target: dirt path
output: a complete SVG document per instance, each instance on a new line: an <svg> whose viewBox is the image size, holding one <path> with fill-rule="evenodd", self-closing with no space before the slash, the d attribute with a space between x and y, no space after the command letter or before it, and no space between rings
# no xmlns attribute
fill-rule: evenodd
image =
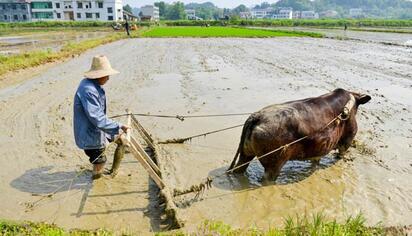
<svg viewBox="0 0 412 236"><path fill-rule="evenodd" d="M87 70L92 56L96 54L106 54L121 74L112 78L106 87L110 114L123 113L127 107L134 111L162 114L197 114L251 112L269 104L323 94L338 87L370 94L374 99L362 108L358 115L360 130L357 137L358 144L349 154L354 160L350 162L338 161L330 157L323 158L320 166L313 166L305 162L290 162L284 169L277 183L254 189L258 184L263 169L256 163L248 170L249 176L240 179L223 177L215 181L213 189L205 193L200 201L192 202L189 198L177 199L190 231L204 219L218 219L238 227L256 225L262 227L279 224L284 216L323 211L326 215L341 218L362 211L371 224L381 221L388 225L412 225L412 186L410 182L412 171L410 156L412 149L412 70L411 49L358 42L339 41L327 39L280 38L275 39L138 39L121 41L91 50L77 58L54 67L22 84L0 89L0 115L1 119L0 150L2 170L0 174L0 218L52 221L65 227L125 229L135 232L148 232L159 228L158 212L148 185L148 176L130 156L126 158L118 178L102 180L91 186L88 172L81 175L70 188L65 186L53 198L42 201L32 209L27 209L28 204L40 199L37 195L53 191L65 179L71 179L87 162L85 155L74 146L72 130L72 98L83 71ZM167 169L164 174L169 184L182 188L197 183L208 175L215 175L223 172L235 153L240 135L240 128L195 140L188 144L165 146ZM184 121L141 118L142 123L158 139L186 136L242 123L247 117L196 119Z"/></svg>

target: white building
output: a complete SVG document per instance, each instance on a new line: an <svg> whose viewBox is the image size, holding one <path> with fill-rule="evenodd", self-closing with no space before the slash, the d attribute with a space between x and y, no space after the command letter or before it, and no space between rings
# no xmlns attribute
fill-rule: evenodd
<svg viewBox="0 0 412 236"><path fill-rule="evenodd" d="M293 11L292 16L293 19L300 19L301 17L301 11Z"/></svg>
<svg viewBox="0 0 412 236"><path fill-rule="evenodd" d="M319 14L313 11L302 11L301 14L301 18L304 19L317 19L319 18Z"/></svg>
<svg viewBox="0 0 412 236"><path fill-rule="evenodd" d="M278 14L276 14L274 18L279 19L292 19L293 13L294 12L290 9L283 9L279 10Z"/></svg>
<svg viewBox="0 0 412 236"><path fill-rule="evenodd" d="M151 5L146 5L141 8L141 19L147 19L155 21L158 21L160 18L159 12L159 8L155 6Z"/></svg>
<svg viewBox="0 0 412 236"><path fill-rule="evenodd" d="M122 0L35 0L31 2L32 18L33 21L44 20L64 20L85 21L89 20L98 21L115 21L122 20L123 18Z"/></svg>
<svg viewBox="0 0 412 236"><path fill-rule="evenodd" d="M353 8L349 10L350 17L354 18L358 18L363 17L363 10L360 8Z"/></svg>
<svg viewBox="0 0 412 236"><path fill-rule="evenodd" d="M333 10L326 10L328 11L324 11L319 13L320 17L327 18L334 18L338 17L338 12Z"/></svg>
<svg viewBox="0 0 412 236"><path fill-rule="evenodd" d="M270 17L273 13L273 9L271 8L261 9L257 9L255 8L251 10L251 14L252 18L257 19L270 18Z"/></svg>
<svg viewBox="0 0 412 236"><path fill-rule="evenodd" d="M187 19L191 20L195 20L196 18L196 13L194 9L186 9L185 11Z"/></svg>
<svg viewBox="0 0 412 236"><path fill-rule="evenodd" d="M251 19L252 17L252 16L251 12L240 12L239 14L240 18L245 19Z"/></svg>

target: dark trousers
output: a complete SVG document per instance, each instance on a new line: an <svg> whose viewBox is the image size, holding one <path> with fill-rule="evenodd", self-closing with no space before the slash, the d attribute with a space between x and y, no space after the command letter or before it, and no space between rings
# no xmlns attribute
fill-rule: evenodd
<svg viewBox="0 0 412 236"><path fill-rule="evenodd" d="M89 158L90 163L95 164L102 164L106 163L107 159L104 152L105 150L105 148L101 148L103 149L92 149L84 150L85 153Z"/></svg>

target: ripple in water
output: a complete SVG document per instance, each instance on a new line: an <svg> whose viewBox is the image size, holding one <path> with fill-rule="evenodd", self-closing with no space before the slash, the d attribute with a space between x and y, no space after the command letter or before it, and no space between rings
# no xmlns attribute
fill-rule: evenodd
<svg viewBox="0 0 412 236"><path fill-rule="evenodd" d="M265 185L274 184L287 184L291 183L298 182L308 177L317 170L326 168L331 166L339 160L334 155L330 154L329 155L322 157L319 163L315 163L309 160L301 161L288 161L283 167L280 174L275 182L271 181L265 181ZM250 164L246 172L249 182L250 186L262 186L263 179L265 171L263 167L258 160L253 160Z"/></svg>

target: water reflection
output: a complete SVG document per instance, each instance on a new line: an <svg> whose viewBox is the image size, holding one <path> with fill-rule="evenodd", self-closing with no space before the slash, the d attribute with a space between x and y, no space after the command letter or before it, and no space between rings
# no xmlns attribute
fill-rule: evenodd
<svg viewBox="0 0 412 236"><path fill-rule="evenodd" d="M55 51L60 50L62 46L69 42L79 42L84 40L102 37L106 35L111 32L100 31L102 32L53 32L45 34L41 33L35 33L31 35L17 36L12 36L0 37L0 54L7 55L15 54L25 52L42 49Z"/></svg>
<svg viewBox="0 0 412 236"><path fill-rule="evenodd" d="M328 168L333 165L339 160L334 153L329 155L322 157L319 162L307 160L305 161L288 161L283 167L278 178L274 181L264 179L265 170L258 160L254 160L252 161L244 174L231 174L223 175L227 167L219 168L214 170L209 173L210 176L218 176L220 177L214 180L213 185L218 188L233 190L240 190L274 184L281 185L289 184L301 181L313 174L316 170Z"/></svg>

